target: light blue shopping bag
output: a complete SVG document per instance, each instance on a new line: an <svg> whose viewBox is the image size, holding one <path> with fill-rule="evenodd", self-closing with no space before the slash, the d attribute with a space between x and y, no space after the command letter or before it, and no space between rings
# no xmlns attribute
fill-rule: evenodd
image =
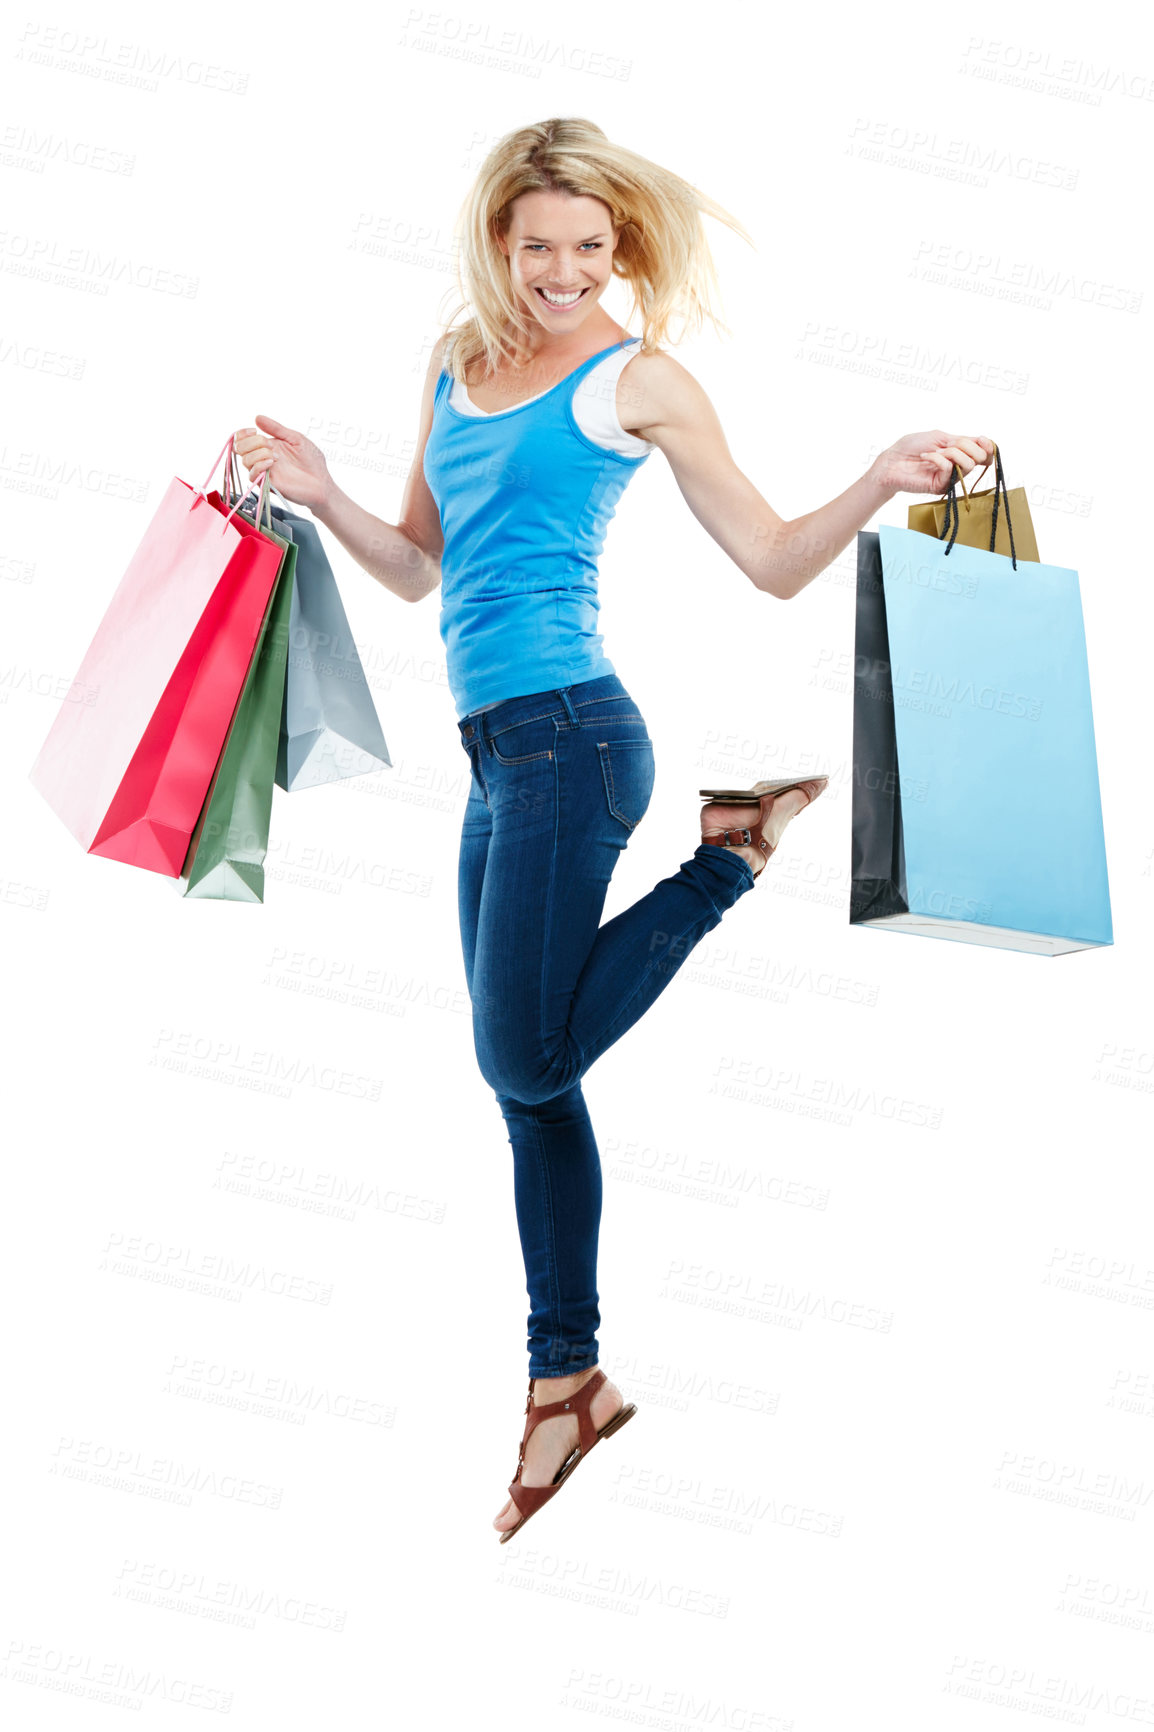
<svg viewBox="0 0 1154 1732"><path fill-rule="evenodd" d="M1077 571L1010 557L955 543L947 554L941 541L909 529L884 525L859 536L858 642L855 675L854 881L851 922L1053 956L1114 942L1086 650Z"/></svg>

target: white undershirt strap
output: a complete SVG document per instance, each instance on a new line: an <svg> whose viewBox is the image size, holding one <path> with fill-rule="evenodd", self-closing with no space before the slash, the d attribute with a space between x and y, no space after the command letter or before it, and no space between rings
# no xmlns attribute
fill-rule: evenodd
<svg viewBox="0 0 1154 1732"><path fill-rule="evenodd" d="M621 425L616 408L618 380L624 367L640 347L641 339L634 339L629 343L613 350L584 376L573 394L573 415L581 430L592 443L628 456L638 456L654 449L653 443L629 433ZM454 409L480 418L502 412L481 410L470 400L466 387L454 378L448 400ZM548 393L542 392L515 407L537 401Z"/></svg>

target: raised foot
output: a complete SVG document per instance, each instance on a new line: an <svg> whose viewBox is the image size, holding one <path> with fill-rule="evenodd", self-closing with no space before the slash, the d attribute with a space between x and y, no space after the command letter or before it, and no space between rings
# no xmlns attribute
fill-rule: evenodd
<svg viewBox="0 0 1154 1732"><path fill-rule="evenodd" d="M762 834L772 849L776 848L789 821L809 804L818 789L814 783L778 795L761 807L756 803L729 803L710 801L701 808L700 819L703 840L708 832L733 831L756 826L761 809L767 812ZM757 877L768 862L764 852L750 843L730 847L732 851L745 859Z"/></svg>
<svg viewBox="0 0 1154 1732"><path fill-rule="evenodd" d="M571 1454L576 1450L579 1440L578 1420L574 1414L562 1414L542 1421L535 1426L526 1444L520 1482L527 1486L549 1485ZM553 1401L567 1399L594 1376L598 1368L590 1367L569 1377L536 1380L533 1393L535 1406L544 1406ZM616 1385L607 1379L592 1398L590 1412L595 1429L600 1430L624 1405L624 1397ZM522 1516L510 1496L493 1521L493 1528L503 1531L515 1526Z"/></svg>

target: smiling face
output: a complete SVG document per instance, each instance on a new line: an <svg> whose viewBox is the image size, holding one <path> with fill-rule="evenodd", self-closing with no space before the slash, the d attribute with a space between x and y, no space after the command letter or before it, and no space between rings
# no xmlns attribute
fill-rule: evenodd
<svg viewBox="0 0 1154 1732"><path fill-rule="evenodd" d="M587 319L612 277L612 258L617 242L609 209L600 199L543 190L520 194L510 206L510 225L505 235L498 235L499 246L508 255L512 291L527 312L547 333L563 336L576 331Z"/></svg>

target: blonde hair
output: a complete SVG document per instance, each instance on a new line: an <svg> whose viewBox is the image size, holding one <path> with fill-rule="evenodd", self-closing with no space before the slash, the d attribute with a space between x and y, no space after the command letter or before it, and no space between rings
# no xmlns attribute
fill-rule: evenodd
<svg viewBox="0 0 1154 1732"><path fill-rule="evenodd" d="M526 338L532 328L512 291L508 261L496 241L509 230L512 202L523 192L544 190L599 199L608 207L619 236L611 268L631 289L630 321L635 310L640 315L643 352L652 352L667 339L674 318L682 320L679 337L710 319L716 329L729 330L713 309L719 287L701 216L708 214L753 244L745 229L727 211L676 174L611 141L597 124L581 118L555 118L515 130L501 138L485 159L457 218L457 283L461 299L444 328L443 366L463 384L467 366L484 354L488 372L516 352L509 327ZM451 329L458 312L472 310L466 322Z"/></svg>

